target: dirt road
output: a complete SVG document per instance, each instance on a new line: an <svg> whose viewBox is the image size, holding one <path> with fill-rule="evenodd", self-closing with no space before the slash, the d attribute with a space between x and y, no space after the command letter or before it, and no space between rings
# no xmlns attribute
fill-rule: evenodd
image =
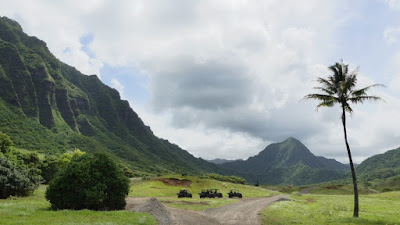
<svg viewBox="0 0 400 225"><path fill-rule="evenodd" d="M217 208L210 209L203 211L199 211L185 210L168 207L166 207L168 214L168 220L163 220L169 222L163 222L159 221L161 225L165 224L182 225L220 225L224 224L235 225L261 225L261 219L260 215L262 210L267 206L279 200L286 199L290 196L286 195L279 195L277 196L262 198L250 198L242 199L240 202ZM128 199L128 203L134 201L134 199ZM156 217L161 215L152 215Z"/></svg>

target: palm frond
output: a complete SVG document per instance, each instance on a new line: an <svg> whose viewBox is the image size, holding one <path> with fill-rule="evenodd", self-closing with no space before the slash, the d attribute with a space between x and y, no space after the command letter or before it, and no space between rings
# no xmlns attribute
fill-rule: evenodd
<svg viewBox="0 0 400 225"><path fill-rule="evenodd" d="M317 112L319 108L324 107L333 107L335 103L334 101L324 101L320 103L319 103L316 108L316 110Z"/></svg>
<svg viewBox="0 0 400 225"><path fill-rule="evenodd" d="M374 84L358 90L352 91L351 94L352 97L356 97L366 95L366 92L370 89L374 87L386 87L382 84Z"/></svg>
<svg viewBox="0 0 400 225"><path fill-rule="evenodd" d="M327 94L328 95L333 95L335 94L335 90L332 90L329 86L328 88L320 87L314 87L314 89L319 90Z"/></svg>
<svg viewBox="0 0 400 225"><path fill-rule="evenodd" d="M362 89L354 90L357 82L357 76L359 72L359 67L349 73L349 66L342 61L342 63L336 63L328 68L332 71L332 75L329 76L325 79L320 77L316 80L322 86L315 87L313 88L320 91L323 93L309 94L302 98L305 99L312 99L321 101L316 107L317 111L320 107L331 107L337 103L341 104L345 111L349 112L351 114L353 110L348 103L362 103L365 101L370 100L375 101L382 100L379 96L367 95L367 91L369 91L372 87L381 86L385 86L381 84L376 84L368 86Z"/></svg>
<svg viewBox="0 0 400 225"><path fill-rule="evenodd" d="M366 95L362 96L352 97L348 98L348 102L349 101L356 104L357 103L363 103L363 102L368 100L369 101L377 101L382 100L382 98L378 96L369 96Z"/></svg>
<svg viewBox="0 0 400 225"><path fill-rule="evenodd" d="M310 95L306 95L303 99L313 99L323 101L331 101L338 102L339 99L336 97L331 95L317 94L308 94Z"/></svg>

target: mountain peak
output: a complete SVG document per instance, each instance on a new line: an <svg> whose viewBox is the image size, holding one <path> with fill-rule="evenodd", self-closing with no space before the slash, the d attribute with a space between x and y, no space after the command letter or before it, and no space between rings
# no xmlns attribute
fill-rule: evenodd
<svg viewBox="0 0 400 225"><path fill-rule="evenodd" d="M257 178L261 183L278 184L296 184L296 185L326 181L333 178L337 178L342 172L340 171L348 168L346 166L332 159L327 159L323 157L317 157L303 144L298 140L292 137L288 137L285 141L269 145L257 155L249 158L248 160L239 162L234 162L223 164L224 167L240 173L246 172L245 177L251 180ZM307 177L307 180L302 180L298 177ZM331 174L332 176L325 176L323 174ZM319 175L314 177L315 173L319 173Z"/></svg>

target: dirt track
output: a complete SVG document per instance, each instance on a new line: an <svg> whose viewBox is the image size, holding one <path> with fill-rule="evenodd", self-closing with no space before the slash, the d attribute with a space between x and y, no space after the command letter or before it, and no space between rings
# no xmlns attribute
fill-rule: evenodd
<svg viewBox="0 0 400 225"><path fill-rule="evenodd" d="M267 206L273 203L278 200L285 199L289 197L288 195L280 195L271 197L263 198L246 198L237 203L232 204L217 208L210 209L203 211L199 211L185 210L168 207L166 207L171 215L171 222L166 224L181 225L185 225L189 224L194 225L220 225L224 224L237 225L257 225L261 224L261 220L260 215L262 210ZM129 204L135 201L135 198L127 198L128 204ZM140 201L144 201L141 198Z"/></svg>

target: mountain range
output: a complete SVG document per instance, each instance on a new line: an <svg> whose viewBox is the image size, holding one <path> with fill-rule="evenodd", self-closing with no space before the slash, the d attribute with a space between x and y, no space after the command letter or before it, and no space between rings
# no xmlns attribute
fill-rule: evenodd
<svg viewBox="0 0 400 225"><path fill-rule="evenodd" d="M181 173L194 174L214 173L243 176L249 183L303 185L339 179L348 176L348 166L331 159L313 155L302 143L294 138L289 138L283 142L269 145L257 155L245 160L236 160L230 161L218 159L211 162L195 157L178 146L156 136L143 122L126 101L121 99L118 91L105 85L94 75L87 76L56 58L48 49L45 42L24 33L20 25L16 21L0 16L0 130L10 136L16 147L51 154L60 153L78 148L86 152L101 152L106 153L118 161L124 163L134 171L150 174ZM369 180L400 175L400 148L368 159L356 167L361 179Z"/></svg>
<svg viewBox="0 0 400 225"><path fill-rule="evenodd" d="M16 147L47 153L63 152L77 148L87 152L106 152L115 159L124 162L135 171L140 171L154 174L167 172L201 174L208 172L218 172L224 170L200 158L196 158L176 145L155 136L132 109L127 101L121 99L118 92L104 84L94 75L89 76L84 75L74 68L58 60L48 49L45 42L24 33L20 25L16 21L0 16L0 130L11 137Z"/></svg>
<svg viewBox="0 0 400 225"><path fill-rule="evenodd" d="M276 184L299 185L323 182L341 178L345 176L349 167L333 159L329 159L312 154L308 148L295 138L289 138L282 142L269 145L257 155L250 158L244 161L237 161L224 163L220 165L225 168L234 171L239 175L245 178L250 182L254 183L271 184Z"/></svg>
<svg viewBox="0 0 400 225"><path fill-rule="evenodd" d="M370 157L365 160L359 165L356 168L356 172L361 179L367 181L378 179L387 179L393 177L400 176L400 146L399 148L388 151L382 154L378 154Z"/></svg>

